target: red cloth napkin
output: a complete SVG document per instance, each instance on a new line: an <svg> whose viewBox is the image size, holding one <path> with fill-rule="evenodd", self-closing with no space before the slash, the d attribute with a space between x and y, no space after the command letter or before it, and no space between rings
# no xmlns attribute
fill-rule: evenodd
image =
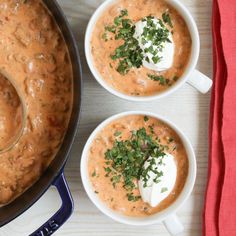
<svg viewBox="0 0 236 236"><path fill-rule="evenodd" d="M236 0L213 0L213 43L214 75L214 83L212 92L210 125L209 132L209 157L208 184L206 194L203 224L203 235L208 236L236 236L236 135L236 59Z"/></svg>
<svg viewBox="0 0 236 236"><path fill-rule="evenodd" d="M223 115L222 138L224 148L225 168L224 181L222 190L220 206L219 213L219 236L236 236L236 136L235 138L236 132L236 0L225 0L223 1L219 1L219 6L221 17L221 29L223 49L226 64L227 72L227 82L225 87L223 103Z"/></svg>

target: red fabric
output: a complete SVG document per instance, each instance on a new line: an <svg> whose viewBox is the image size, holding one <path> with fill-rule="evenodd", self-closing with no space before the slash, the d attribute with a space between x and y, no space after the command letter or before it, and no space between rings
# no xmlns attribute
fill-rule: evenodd
<svg viewBox="0 0 236 236"><path fill-rule="evenodd" d="M221 30L223 49L227 70L227 82L225 88L223 104L223 116L222 137L224 149L225 167L225 173L220 206L219 213L219 230L220 236L236 236L236 166L236 94L236 0L220 0L219 3L219 8L221 16L221 21L222 23Z"/></svg>
<svg viewBox="0 0 236 236"><path fill-rule="evenodd" d="M214 77L214 83L212 92L210 125L209 132L209 167L208 184L206 194L203 227L203 235L208 236L236 236L236 136L234 137L236 133L236 0L213 0L213 41Z"/></svg>
<svg viewBox="0 0 236 236"><path fill-rule="evenodd" d="M218 223L218 217L220 201L221 193L222 171L222 167L224 164L223 154L223 150L221 138L222 116L222 97L218 94L223 94L225 81L223 78L225 79L224 75L225 69L224 58L222 52L222 46L220 32L220 18L219 14L218 5L216 1L213 4L213 50L214 72L214 82L212 90L212 94L211 103L210 113L209 140L209 156L208 179L208 186L206 195L205 206L203 230L203 235L210 236L219 236Z"/></svg>

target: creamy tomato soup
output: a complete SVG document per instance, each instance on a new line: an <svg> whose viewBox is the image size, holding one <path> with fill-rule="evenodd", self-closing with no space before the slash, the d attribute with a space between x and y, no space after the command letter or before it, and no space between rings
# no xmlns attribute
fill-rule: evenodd
<svg viewBox="0 0 236 236"><path fill-rule="evenodd" d="M67 47L62 35L52 16L40 0L17 1L13 0L0 0L0 64L14 81L14 83L22 95L25 102L27 119L24 131L18 143L9 151L0 155L0 204L4 204L8 203L23 192L35 182L52 161L60 146L67 128L69 119L71 114L72 100L72 84L73 80L71 63L69 57ZM1 129L6 129L10 132L17 124L10 118ZM3 102L0 94L0 105ZM8 110L2 111L1 112L8 112Z"/></svg>
<svg viewBox="0 0 236 236"><path fill-rule="evenodd" d="M10 148L17 140L22 130L24 117L23 116L23 105L20 100L19 96L17 92L13 86L4 76L0 74L0 129L0 153Z"/></svg>
<svg viewBox="0 0 236 236"><path fill-rule="evenodd" d="M130 115L118 119L112 122L100 131L92 143L88 155L88 172L90 180L95 192L102 201L112 209L125 215L132 216L142 216L154 214L161 211L169 206L177 199L185 184L188 173L188 159L186 151L180 138L173 129L166 124L153 117L148 117L141 115ZM164 152L168 152L169 154L173 155L177 169L177 177L173 188L167 197L156 206L152 207L147 203L142 200L138 186L138 179L134 176L145 175L145 171L142 173L142 165L152 152L151 149L159 155Z"/></svg>
<svg viewBox="0 0 236 236"><path fill-rule="evenodd" d="M135 96L147 96L159 93L167 89L175 83L183 74L190 58L192 41L189 31L185 22L181 15L169 4L162 0L117 0L117 2L104 11L98 19L93 31L91 38L91 51L93 58L93 62L95 67L107 84L122 93ZM134 25L138 22L142 22L145 18L152 16L157 21L161 20L163 24L162 28L168 31L169 35L166 43L168 48L172 42L173 47L162 53L172 53L168 50L174 50L172 59L167 55L165 60L167 64L172 60L173 62L170 68L157 71L152 70L140 64L140 56L137 48L132 51L122 48L116 49L127 41L128 48L132 48L134 41L128 42L131 36L123 35L128 28L127 24ZM162 60L162 56L154 53L154 63ZM151 59L144 56L144 61L149 62ZM129 53L128 60L124 57L125 53ZM122 19L130 21L128 22L121 23ZM153 49L151 46L149 52L153 53ZM159 37L157 30L155 35ZM159 52L164 51L159 48ZM124 69L128 67L128 72ZM134 33L131 29L132 35Z"/></svg>

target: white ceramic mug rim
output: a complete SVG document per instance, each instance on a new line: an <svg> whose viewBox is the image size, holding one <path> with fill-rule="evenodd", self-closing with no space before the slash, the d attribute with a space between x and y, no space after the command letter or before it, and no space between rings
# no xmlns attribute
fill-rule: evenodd
<svg viewBox="0 0 236 236"><path fill-rule="evenodd" d="M91 53L91 48L90 41L94 26L98 18L107 7L111 4L118 0L106 0L98 7L92 16L89 22L86 30L85 39L85 54L88 65L93 75L99 84L112 94L124 99L131 101L150 101L161 98L165 97L174 92L182 86L188 79L191 73L195 69L199 57L200 45L200 41L197 26L192 16L186 7L178 0L166 0L169 4L173 5L182 16L187 24L189 30L191 35L192 41L192 48L191 57L189 61L188 65L184 73L178 81L168 89L160 93L149 96L133 96L124 94L113 88L105 81L97 70L94 65L93 60Z"/></svg>
<svg viewBox="0 0 236 236"><path fill-rule="evenodd" d="M192 146L189 140L179 128L177 128L175 124L163 117L154 113L143 111L131 111L129 112L125 112L114 115L107 119L97 126L88 139L85 145L82 153L80 170L81 174L82 182L86 192L90 199L99 210L109 217L118 222L131 225L150 225L162 221L177 211L187 199L190 195L193 189L195 181L196 175L196 160L194 151ZM103 202L99 198L94 192L94 190L89 179L87 165L87 154L91 144L98 132L104 127L112 121L124 116L131 115L145 115L153 117L158 119L162 121L168 125L177 132L181 139L185 147L188 154L189 164L189 171L187 179L184 187L181 193L177 199L170 206L164 210L156 214L150 216L140 217L128 217L117 212L111 209Z"/></svg>

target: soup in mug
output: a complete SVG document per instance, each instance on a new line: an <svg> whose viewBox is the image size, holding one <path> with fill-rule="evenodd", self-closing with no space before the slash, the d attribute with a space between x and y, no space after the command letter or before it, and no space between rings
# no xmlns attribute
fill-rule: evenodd
<svg viewBox="0 0 236 236"><path fill-rule="evenodd" d="M165 209L173 203L179 196L185 184L188 174L188 157L184 146L178 134L169 126L165 123L155 118L141 115L128 115L113 121L102 129L95 137L90 147L88 154L88 173L94 191L100 199L104 203L113 210L128 216L145 216L157 213ZM150 196L148 191L151 186L156 191L154 195Z"/></svg>
<svg viewBox="0 0 236 236"><path fill-rule="evenodd" d="M94 66L106 83L114 89L126 95L139 96L147 96L154 95L166 90L176 82L183 74L190 58L192 42L189 30L185 21L178 11L164 0L117 0L114 4L108 7L99 17L94 27L91 38L90 47Z"/></svg>

